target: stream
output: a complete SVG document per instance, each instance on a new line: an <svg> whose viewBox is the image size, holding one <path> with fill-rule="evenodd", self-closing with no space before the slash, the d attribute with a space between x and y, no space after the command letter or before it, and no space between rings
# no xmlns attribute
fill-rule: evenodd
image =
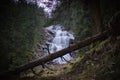
<svg viewBox="0 0 120 80"><path fill-rule="evenodd" d="M63 49L67 47L73 42L74 38L73 33L71 32L66 31L63 26L59 25L53 25L51 26L50 26L45 29L47 33L48 35L49 33L49 36L46 42L46 43L49 47L49 52L45 53L47 54L50 54ZM68 62L66 61L70 61L72 58L72 57L69 53L67 54L62 57L57 58L52 61L59 64L64 64Z"/></svg>

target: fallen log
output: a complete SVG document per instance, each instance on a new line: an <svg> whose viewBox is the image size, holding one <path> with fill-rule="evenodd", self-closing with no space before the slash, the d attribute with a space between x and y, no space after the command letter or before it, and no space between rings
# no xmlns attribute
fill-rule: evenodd
<svg viewBox="0 0 120 80"><path fill-rule="evenodd" d="M9 77L13 75L19 74L19 73L32 68L36 67L36 66L45 64L45 63L54 59L62 56L73 51L77 50L90 44L100 40L103 40L109 37L111 33L110 34L110 30L106 30L108 31L104 31L103 33L100 33L92 37L90 37L82 41L75 43L77 44L70 45L70 46L66 48L51 54L44 57L40 59L29 63L24 65L22 65L18 67L13 70L8 71L3 73L0 73L0 78L3 77L1 78L5 77Z"/></svg>

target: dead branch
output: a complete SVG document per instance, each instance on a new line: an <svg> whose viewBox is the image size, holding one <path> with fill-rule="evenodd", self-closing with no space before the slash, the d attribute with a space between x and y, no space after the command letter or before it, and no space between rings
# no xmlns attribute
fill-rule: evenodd
<svg viewBox="0 0 120 80"><path fill-rule="evenodd" d="M61 59L69 63L71 63L71 62L67 60L62 56Z"/></svg>
<svg viewBox="0 0 120 80"><path fill-rule="evenodd" d="M39 65L43 65L43 63L45 63L49 61L51 61L56 58L60 57L66 54L81 48L89 45L97 41L106 39L107 38L111 35L110 30L106 30L108 31L104 31L103 33L100 33L92 37L90 37L84 40L70 46L66 48L51 54L44 57L38 60L31 62L27 64L22 65L18 67L13 70L8 71L3 73L0 73L0 78L3 77L1 78L6 78L6 76L9 77L13 75L19 74L20 72L25 71L31 68L35 67Z"/></svg>

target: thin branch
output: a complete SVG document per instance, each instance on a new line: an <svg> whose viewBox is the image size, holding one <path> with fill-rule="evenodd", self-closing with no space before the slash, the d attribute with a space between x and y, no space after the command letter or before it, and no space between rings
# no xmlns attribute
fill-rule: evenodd
<svg viewBox="0 0 120 80"><path fill-rule="evenodd" d="M67 60L63 57L61 57L61 59L69 63L71 63L71 62Z"/></svg>

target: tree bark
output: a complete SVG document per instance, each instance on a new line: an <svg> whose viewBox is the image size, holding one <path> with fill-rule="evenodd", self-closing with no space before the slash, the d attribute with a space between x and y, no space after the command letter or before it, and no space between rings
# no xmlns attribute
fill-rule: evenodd
<svg viewBox="0 0 120 80"><path fill-rule="evenodd" d="M90 37L84 40L70 46L64 49L49 55L44 57L40 59L29 63L24 65L22 65L13 70L5 72L0 74L0 78L12 77L10 76L18 74L21 72L29 69L32 68L36 67L36 66L45 64L45 63L54 59L62 56L66 54L81 48L91 44L92 43L93 43L99 40L103 40L109 37L111 33L110 34L110 30L106 30L108 31L104 31L103 33L100 33L92 37Z"/></svg>
<svg viewBox="0 0 120 80"><path fill-rule="evenodd" d="M89 0L88 3L91 14L91 15L93 19L94 24L93 27L93 34L99 33L101 31L102 25L102 19L100 5L100 0Z"/></svg>

